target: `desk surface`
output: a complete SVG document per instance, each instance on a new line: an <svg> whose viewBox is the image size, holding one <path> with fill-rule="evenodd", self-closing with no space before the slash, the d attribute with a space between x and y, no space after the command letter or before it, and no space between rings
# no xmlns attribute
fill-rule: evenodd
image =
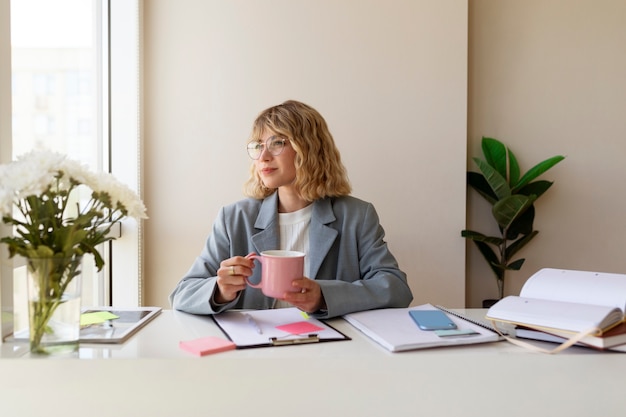
<svg viewBox="0 0 626 417"><path fill-rule="evenodd" d="M46 415L51 416L108 415L185 416L322 416L524 416L528 415L623 416L626 410L622 397L626 386L626 354L604 353L582 348L571 348L557 355L534 353L505 342L390 353L340 319L330 320L330 324L353 339L349 341L229 351L199 358L179 349L177 342L211 335L224 336L210 318L169 310L162 313L123 345L81 345L79 357L87 360L30 358L24 343L5 343L1 345L0 376L0 408L2 415L23 416ZM62 406L50 406L60 401Z"/></svg>

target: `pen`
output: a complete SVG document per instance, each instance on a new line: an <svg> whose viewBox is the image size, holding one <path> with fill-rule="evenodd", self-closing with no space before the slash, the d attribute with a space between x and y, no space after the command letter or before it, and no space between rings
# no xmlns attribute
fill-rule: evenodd
<svg viewBox="0 0 626 417"><path fill-rule="evenodd" d="M262 334L263 333L260 327L253 317L246 313L243 314L246 316L248 323L252 325L256 330L258 334Z"/></svg>

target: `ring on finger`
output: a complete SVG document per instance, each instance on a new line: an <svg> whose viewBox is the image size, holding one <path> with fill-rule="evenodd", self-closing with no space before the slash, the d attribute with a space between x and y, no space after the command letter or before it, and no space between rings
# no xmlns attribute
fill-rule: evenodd
<svg viewBox="0 0 626 417"><path fill-rule="evenodd" d="M229 271L229 275L235 275L235 266L231 266L230 270Z"/></svg>

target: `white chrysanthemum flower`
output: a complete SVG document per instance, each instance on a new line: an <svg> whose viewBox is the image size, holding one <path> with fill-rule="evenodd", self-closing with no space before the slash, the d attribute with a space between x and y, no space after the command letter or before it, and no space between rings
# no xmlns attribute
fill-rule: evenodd
<svg viewBox="0 0 626 417"><path fill-rule="evenodd" d="M19 208L34 224L20 224L17 232L25 237L23 241L2 239L22 255L31 253L31 245L35 250L40 243L34 242L55 235L56 228L73 227L74 221L81 225L89 224L88 229L93 229L112 220L119 220L125 216L131 216L138 220L147 218L144 204L135 192L108 173L92 173L85 164L70 159L59 153L44 151L32 151L17 158L17 160L5 165L0 165L0 214L5 218L7 223L16 225L13 215L14 208ZM78 212L75 205L70 204L69 196L64 192L71 190L71 194L83 187L91 188L91 200L82 202ZM96 240L83 245L81 250L88 252L105 237L99 235L93 235ZM54 219L63 218L62 224L53 224ZM53 240L45 244L55 245L62 243ZM56 204L49 205L49 200L54 200ZM59 231L60 235L66 238L63 231ZM73 245L82 245L80 241Z"/></svg>
<svg viewBox="0 0 626 417"><path fill-rule="evenodd" d="M11 205L13 197L21 199L34 195L40 195L49 187L58 185L58 190L68 190L71 185L70 179L79 184L83 184L96 192L105 192L110 196L113 205L109 209L115 209L119 202L127 211L129 216L138 219L147 218L145 206L136 193L109 173L92 173L85 164L70 159L59 153L44 151L32 151L19 157L16 161L3 167L2 184L3 191L1 205L3 211ZM63 176L57 181L58 171L63 172ZM11 193L10 189L14 190L15 195L9 196ZM11 209L7 209L9 214Z"/></svg>
<svg viewBox="0 0 626 417"><path fill-rule="evenodd" d="M13 203L15 194L15 190L9 180L10 178L7 167L5 166L0 166L0 216L10 215L12 211Z"/></svg>
<svg viewBox="0 0 626 417"><path fill-rule="evenodd" d="M63 157L57 154L51 154L48 158L40 152L32 152L21 157L16 161L6 166L6 176L2 182L2 187L12 187L16 194L14 198L21 199L33 195L39 195L49 187L54 180L53 168L61 164Z"/></svg>
<svg viewBox="0 0 626 417"><path fill-rule="evenodd" d="M108 194L111 199L113 208L117 207L118 204L122 205L127 212L129 216L138 219L146 218L146 209L142 202L134 191L116 179L109 173L97 173L91 178L87 184L94 192L104 192Z"/></svg>
<svg viewBox="0 0 626 417"><path fill-rule="evenodd" d="M93 181L94 174L88 169L87 165L74 160L66 159L56 168L64 173L62 180L63 184L68 184L71 177L75 182L80 184L84 184L90 187L90 185Z"/></svg>

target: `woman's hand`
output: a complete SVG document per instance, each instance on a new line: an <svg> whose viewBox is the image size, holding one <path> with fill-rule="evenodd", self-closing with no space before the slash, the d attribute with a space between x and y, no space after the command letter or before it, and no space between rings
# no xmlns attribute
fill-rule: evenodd
<svg viewBox="0 0 626 417"><path fill-rule="evenodd" d="M319 284L315 281L305 277L292 280L292 286L299 291L295 292L286 292L283 298L283 300L290 303L295 307L308 313L312 313L320 309L326 307Z"/></svg>
<svg viewBox="0 0 626 417"><path fill-rule="evenodd" d="M254 261L245 257L240 256L236 256L225 260L220 263L220 267L217 272L217 291L215 295L215 302L222 304L232 301L237 297L238 293L246 288L247 284L244 278L251 276L254 265Z"/></svg>

